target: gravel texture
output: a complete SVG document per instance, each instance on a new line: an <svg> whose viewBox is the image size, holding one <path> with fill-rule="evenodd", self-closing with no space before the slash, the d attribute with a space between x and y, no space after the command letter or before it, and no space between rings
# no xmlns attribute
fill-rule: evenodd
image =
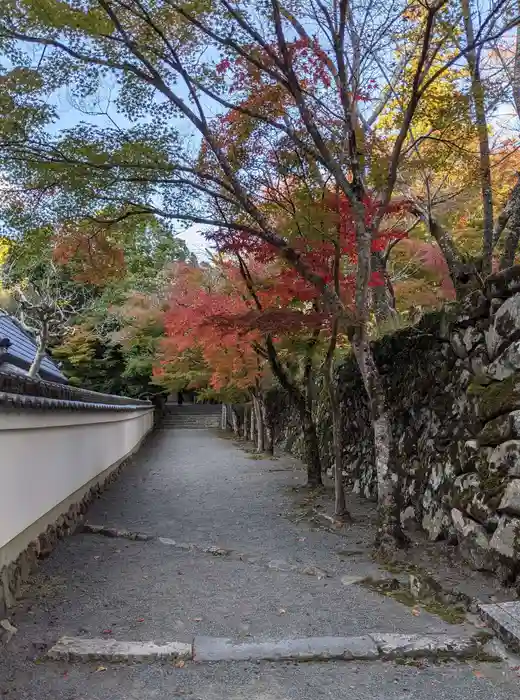
<svg viewBox="0 0 520 700"><path fill-rule="evenodd" d="M173 640L190 642L195 635L226 637L241 641L313 636L349 636L375 632L468 634L468 626L452 626L423 611L415 617L408 607L355 584L344 585L340 578L373 574L375 566L366 554L369 541L362 522L353 527L350 543L299 518L293 489L304 484L304 472L292 458L256 459L212 430L160 430L121 476L89 509L89 523L154 536L149 542L82 532L62 541L40 569L11 618L18 631L0 657L0 690L11 700L73 700L167 698L280 700L341 697L370 698L469 698L473 700L517 697L497 666L492 666L498 695L466 665L436 667L418 674L417 669L396 669L380 662L355 670L334 662L321 667L310 664L295 669L282 664L272 673L268 665L237 664L233 669L164 666L110 667L103 671L44 660L46 650L64 635L162 643ZM338 556L335 551L349 549L357 556ZM185 548L166 544L159 538L186 544Z"/></svg>

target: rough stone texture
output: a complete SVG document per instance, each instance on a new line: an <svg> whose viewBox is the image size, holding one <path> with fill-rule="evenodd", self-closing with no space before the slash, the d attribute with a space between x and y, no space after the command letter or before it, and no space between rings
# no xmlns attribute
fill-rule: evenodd
<svg viewBox="0 0 520 700"><path fill-rule="evenodd" d="M514 518L510 518L506 516L501 516L498 526L490 541L490 547L511 562L516 565L518 561L518 540L520 536L520 520Z"/></svg>
<svg viewBox="0 0 520 700"><path fill-rule="evenodd" d="M476 655L479 648L478 641L472 637L459 637L447 634L413 635L390 633L372 633L368 635L349 637L315 637L257 642L237 643L229 639L205 637L195 637L193 655L194 661L249 661L253 660L276 661L290 660L295 661L325 661L339 659L350 661L354 660L395 659L434 657L447 657L468 658Z"/></svg>
<svg viewBox="0 0 520 700"><path fill-rule="evenodd" d="M482 617L497 633L504 643L515 652L520 654L520 602L513 601L497 604L479 605L479 611Z"/></svg>
<svg viewBox="0 0 520 700"><path fill-rule="evenodd" d="M489 539L484 528L469 517L465 517L463 513L457 509L452 509L451 514L454 527L460 544L461 550L466 559L472 563L475 569L480 570L488 570L493 571L495 562L489 555L490 549L490 544Z"/></svg>
<svg viewBox="0 0 520 700"><path fill-rule="evenodd" d="M516 479L508 483L505 491L499 506L499 510L514 516L520 516L520 480Z"/></svg>
<svg viewBox="0 0 520 700"><path fill-rule="evenodd" d="M141 642L119 641L112 639L89 639L77 637L62 637L48 652L47 656L53 660L74 661L104 661L111 662L134 661L143 661L167 659L192 659L192 644L174 641L163 644L157 644L153 642Z"/></svg>
<svg viewBox="0 0 520 700"><path fill-rule="evenodd" d="M194 643L194 661L202 662L213 661L247 661L256 660L279 661L289 660L298 661L322 661L338 659L347 660L370 660L377 659L379 655L378 648L370 635L355 637L313 637L272 641L236 643L229 639L205 637L196 637Z"/></svg>
<svg viewBox="0 0 520 700"><path fill-rule="evenodd" d="M487 367L487 375L494 380L501 381L507 378L520 370L520 341L515 341L505 349L503 353L493 362Z"/></svg>
<svg viewBox="0 0 520 700"><path fill-rule="evenodd" d="M448 634L440 635L420 635L380 634L374 633L370 635L377 645L380 653L383 657L392 659L401 658L448 657L455 657L462 658L474 656L478 650L478 642L472 637L458 638Z"/></svg>
<svg viewBox="0 0 520 700"><path fill-rule="evenodd" d="M508 440L496 448L491 454L489 458L489 468L495 474L506 474L512 477L520 477L520 440Z"/></svg>
<svg viewBox="0 0 520 700"><path fill-rule="evenodd" d="M477 436L478 446L491 446L498 445L506 441L512 436L511 417L512 414L505 414L498 417L487 422L482 430L478 434Z"/></svg>
<svg viewBox="0 0 520 700"><path fill-rule="evenodd" d="M520 543L515 540L516 524L501 513L520 515L518 488L513 479L520 478L520 266L492 276L486 281L484 292L474 292L461 304L450 305L443 311L428 314L414 327L401 330L373 342L374 355L383 382L392 430L391 459L398 477L401 520L405 527L421 526L431 539L456 539L465 558L478 569L494 570L497 566L505 580L503 566L510 570L509 579L514 578L520 563ZM344 429L343 444L343 469L346 485L366 498L375 500L377 492L371 426L366 397L355 360L350 356L337 370ZM268 397L268 404L276 430L276 440L283 448L299 456L303 455L301 428L286 396L274 390ZM324 471L333 466L331 423L326 395L318 381L315 415Z"/></svg>

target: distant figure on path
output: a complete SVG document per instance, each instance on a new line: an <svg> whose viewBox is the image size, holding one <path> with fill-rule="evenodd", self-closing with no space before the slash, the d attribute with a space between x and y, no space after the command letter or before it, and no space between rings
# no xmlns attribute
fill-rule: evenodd
<svg viewBox="0 0 520 700"><path fill-rule="evenodd" d="M179 391L178 394L178 405L182 405L183 403L183 395L182 391Z"/></svg>

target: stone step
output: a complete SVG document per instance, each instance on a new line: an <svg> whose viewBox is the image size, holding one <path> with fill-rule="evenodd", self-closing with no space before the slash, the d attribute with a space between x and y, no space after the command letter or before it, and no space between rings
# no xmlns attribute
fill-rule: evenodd
<svg viewBox="0 0 520 700"><path fill-rule="evenodd" d="M180 659L198 662L242 662L246 661L299 662L340 660L345 661L403 660L431 658L436 659L466 659L477 658L485 649L478 637L442 634L423 634L370 633L361 636L341 637L314 637L265 640L234 641L227 638L196 636L191 643L173 640L160 644L153 642L131 641L100 638L92 639L81 637L61 637L47 653L49 659L69 662L148 662Z"/></svg>
<svg viewBox="0 0 520 700"><path fill-rule="evenodd" d="M167 404L166 408L166 412L173 415L186 415L215 414L221 415L221 406L213 404L184 404L180 405L174 404Z"/></svg>
<svg viewBox="0 0 520 700"><path fill-rule="evenodd" d="M520 653L520 601L509 601L493 604L481 604L479 607L480 614L483 619L497 634L502 641L515 653Z"/></svg>
<svg viewBox="0 0 520 700"><path fill-rule="evenodd" d="M178 415L174 416L166 415L161 424L161 428L218 428L220 425L220 414L211 414L205 415L201 414L188 416L184 415Z"/></svg>

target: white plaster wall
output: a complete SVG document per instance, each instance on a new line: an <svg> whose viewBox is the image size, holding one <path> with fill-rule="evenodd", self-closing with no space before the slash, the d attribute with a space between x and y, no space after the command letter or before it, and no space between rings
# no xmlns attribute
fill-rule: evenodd
<svg viewBox="0 0 520 700"><path fill-rule="evenodd" d="M85 485L133 452L153 426L153 409L147 407L139 410L99 411L78 411L32 410L0 412L0 549Z"/></svg>

